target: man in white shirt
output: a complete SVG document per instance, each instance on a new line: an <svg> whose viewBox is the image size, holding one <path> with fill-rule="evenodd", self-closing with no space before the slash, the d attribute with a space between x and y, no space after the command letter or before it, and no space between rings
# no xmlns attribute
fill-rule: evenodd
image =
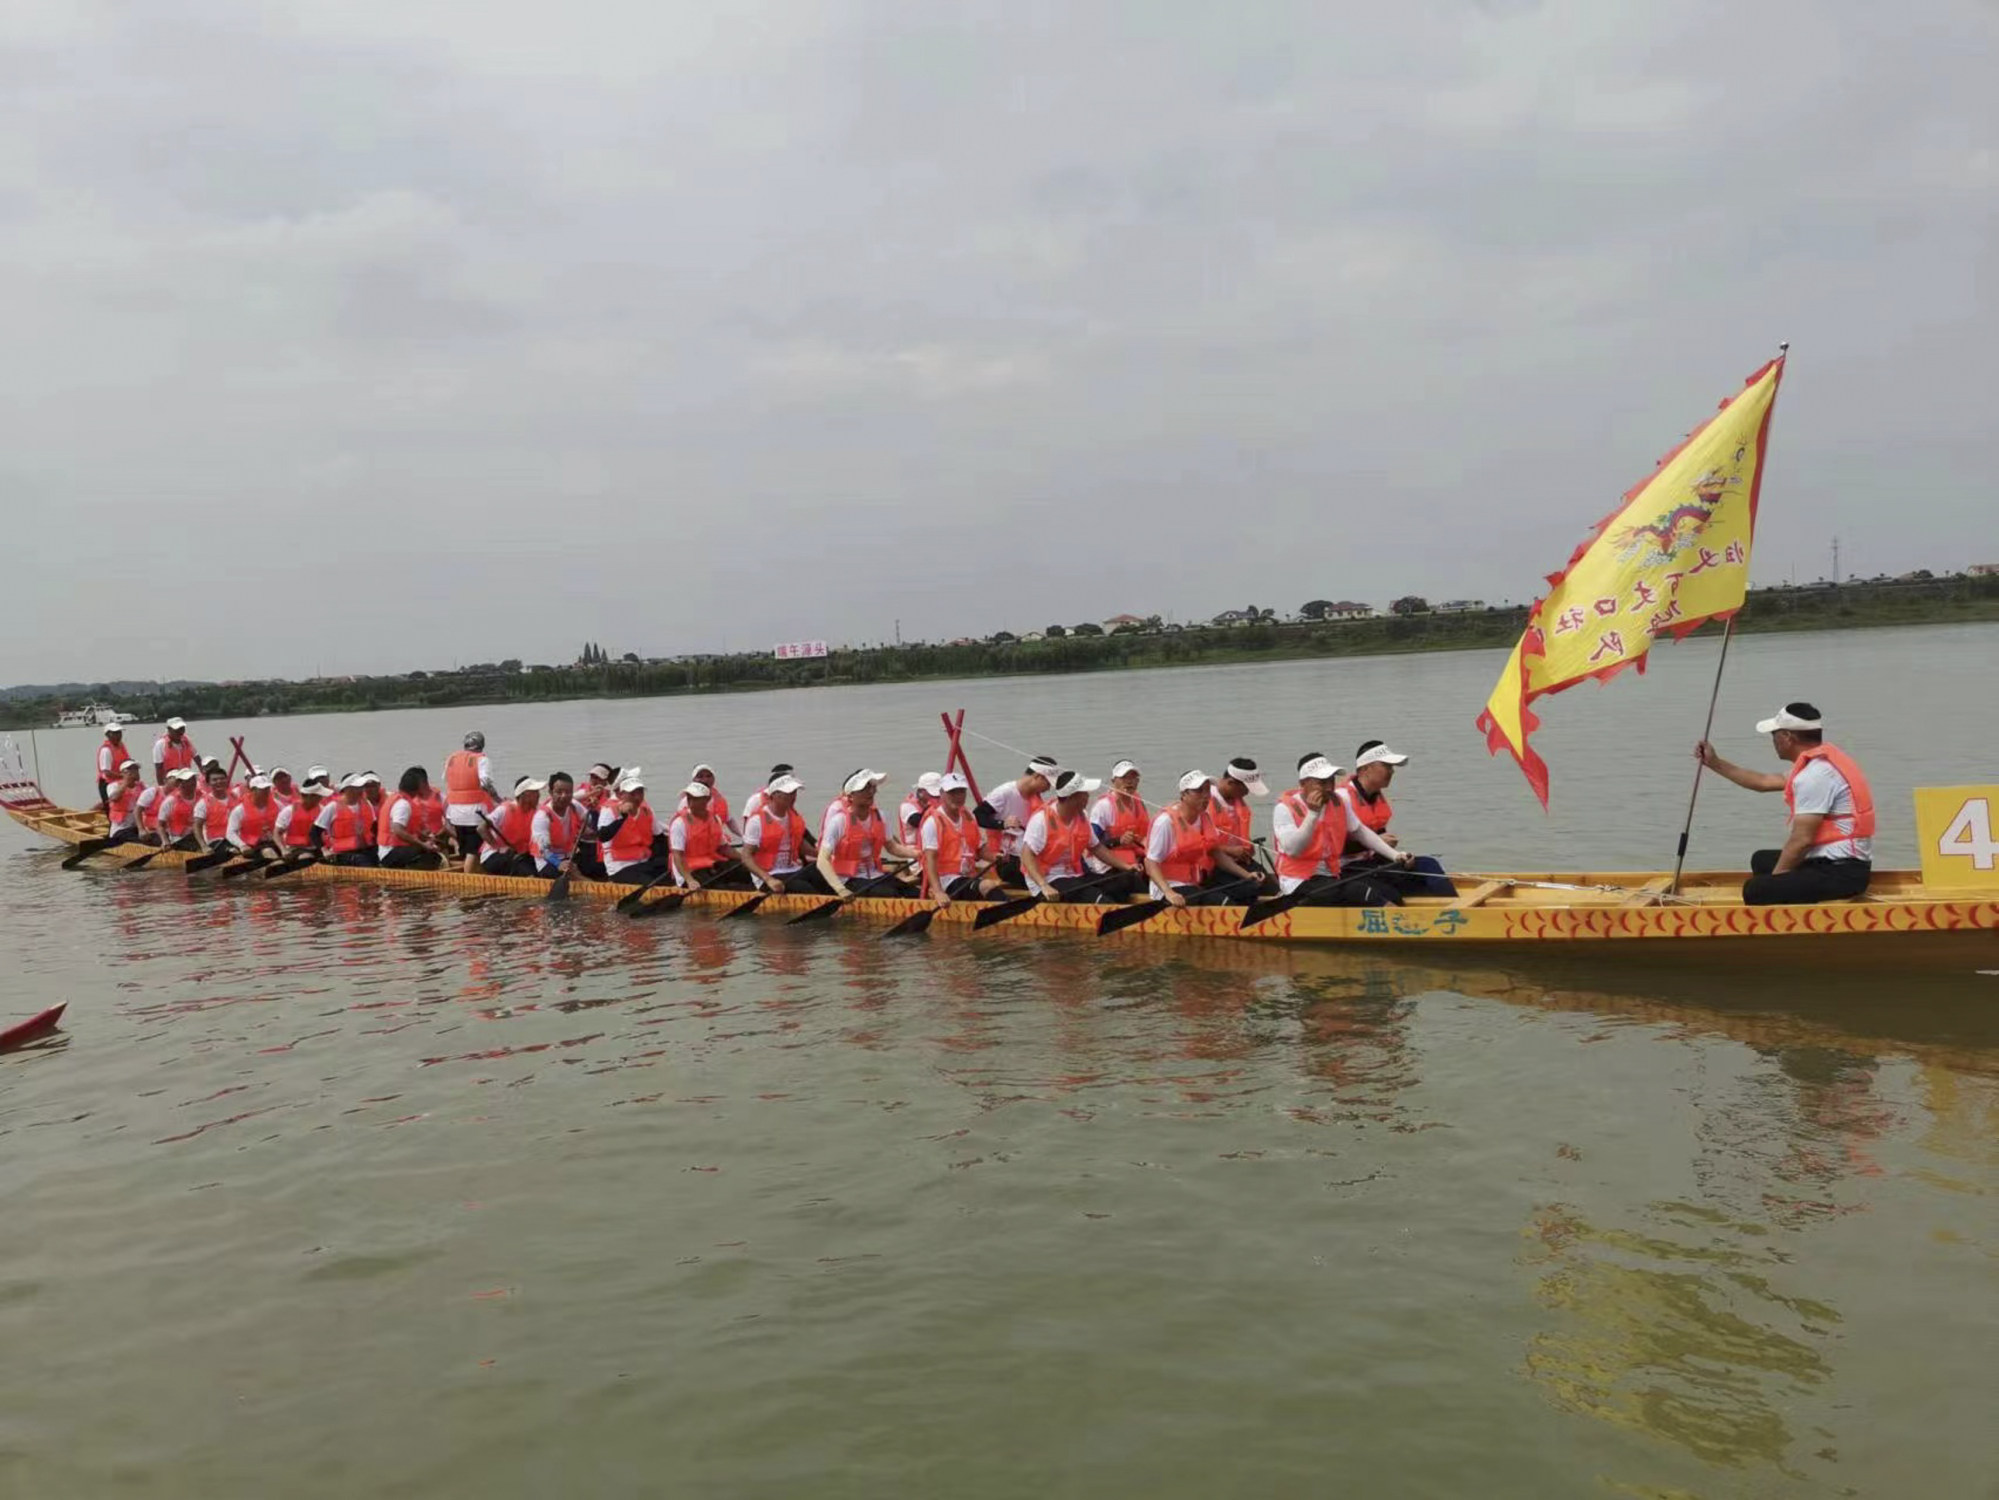
<svg viewBox="0 0 1999 1500"><path fill-rule="evenodd" d="M1784 847L1755 851L1741 897L1746 905L1803 904L1845 899L1863 894L1870 880L1875 814L1873 794L1860 767L1838 747L1824 741L1822 714L1809 702L1793 702L1756 726L1758 734L1770 734L1775 755L1791 765L1787 776L1749 770L1721 757L1705 739L1697 744L1695 753L1704 765L1738 785L1757 792L1782 792L1791 813Z"/></svg>
<svg viewBox="0 0 1999 1500"><path fill-rule="evenodd" d="M1281 896L1299 896L1299 904L1317 906L1377 906L1402 903L1392 883L1367 874L1365 866L1349 875L1341 875L1342 851L1352 842L1390 867L1406 867L1414 858L1396 850L1359 819L1345 791L1335 785L1342 769L1318 756L1298 767L1298 788L1283 795L1272 808L1272 832Z"/></svg>
<svg viewBox="0 0 1999 1500"><path fill-rule="evenodd" d="M910 793L899 805L896 827L893 831L895 838L906 845L915 846L922 821L941 794L942 773L930 771L919 776Z"/></svg>
<svg viewBox="0 0 1999 1500"><path fill-rule="evenodd" d="M1042 799L1059 768L1053 758L1036 756L1029 761L1025 774L994 788L973 810L980 828L999 835L997 872L1007 884L1018 884L1021 878L1018 856L1020 838L1029 818L1041 805Z"/></svg>
<svg viewBox="0 0 1999 1500"><path fill-rule="evenodd" d="M166 721L164 734L154 740L152 756L156 784L163 785L169 773L182 768L199 768L201 760L194 744L188 737L184 720L174 716Z"/></svg>
<svg viewBox="0 0 1999 1500"><path fill-rule="evenodd" d="M739 856L759 886L772 894L797 893L833 894L830 885L815 867L806 866L806 859L816 859L816 842L794 805L804 784L788 773L775 777L763 791L763 799L754 812L746 814Z"/></svg>
<svg viewBox="0 0 1999 1500"><path fill-rule="evenodd" d="M1059 771L1052 781L1042 806L1032 813L1022 834L1020 860L1028 892L1056 902L1101 902L1121 898L1129 888L1125 878L1136 868L1132 856L1107 844L1085 812L1090 796L1102 788L1103 783L1072 771ZM1091 859L1110 867L1102 877L1091 873ZM1110 888L1116 876L1115 894Z"/></svg>

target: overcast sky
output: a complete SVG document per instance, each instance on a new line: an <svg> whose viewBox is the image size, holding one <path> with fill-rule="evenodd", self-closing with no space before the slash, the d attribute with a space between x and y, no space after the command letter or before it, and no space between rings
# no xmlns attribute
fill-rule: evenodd
<svg viewBox="0 0 1999 1500"><path fill-rule="evenodd" d="M883 0L466 0L9 0L0 10L0 511L6 554L0 681L347 673L500 658L569 660L586 638L648 655L826 639L940 638L1137 612L1201 618L1229 606L1420 594L1524 600L1623 489L1788 337L1755 571L1764 582L1824 573L1832 535L1861 572L1997 560L1999 6L1988 0L1549 0L1406 0L1367 7L1316 0Z"/></svg>

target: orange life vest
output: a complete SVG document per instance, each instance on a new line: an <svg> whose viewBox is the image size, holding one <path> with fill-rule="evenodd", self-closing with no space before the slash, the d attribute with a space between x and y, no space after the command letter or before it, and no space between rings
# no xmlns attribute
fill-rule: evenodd
<svg viewBox="0 0 1999 1500"><path fill-rule="evenodd" d="M310 847L314 823L320 810L320 806L307 807L302 799L293 805L291 816L284 831L282 841L286 848L301 849Z"/></svg>
<svg viewBox="0 0 1999 1500"><path fill-rule="evenodd" d="M1112 822L1103 832L1105 842L1115 845L1120 837L1128 834L1135 835L1136 848L1143 848L1151 827L1153 815L1140 798L1113 792L1110 798Z"/></svg>
<svg viewBox="0 0 1999 1500"><path fill-rule="evenodd" d="M184 837L192 830L194 801L175 792L169 792L160 801L159 824L168 842L174 842Z"/></svg>
<svg viewBox="0 0 1999 1500"><path fill-rule="evenodd" d="M1280 846L1276 848L1275 859L1276 871L1281 878L1301 880L1330 871L1345 840L1345 819L1343 806L1337 794L1331 794L1319 811L1319 824L1308 846L1296 854L1286 854ZM1281 795L1280 802L1289 809L1300 826L1305 824L1312 812L1305 800L1302 790L1294 788Z"/></svg>
<svg viewBox="0 0 1999 1500"><path fill-rule="evenodd" d="M651 857L657 826L650 805L641 799L636 809L625 817L615 834L603 847L603 858L608 862L622 865L642 862Z"/></svg>
<svg viewBox="0 0 1999 1500"><path fill-rule="evenodd" d="M1233 854L1246 852L1250 845L1253 811L1247 797L1232 804L1216 793L1210 800L1210 813L1213 823L1215 845Z"/></svg>
<svg viewBox="0 0 1999 1500"><path fill-rule="evenodd" d="M108 783L116 779L125 760L134 758L122 744L116 743L107 736L99 746L99 776ZM104 769L105 751L110 751L108 772Z"/></svg>
<svg viewBox="0 0 1999 1500"><path fill-rule="evenodd" d="M835 872L845 881L864 869L879 870L878 861L887 839L886 828L878 807L871 807L865 818L858 817L844 796L830 804L822 821L822 835L833 812L844 807L846 818L845 830L831 850L831 859Z"/></svg>
<svg viewBox="0 0 1999 1500"><path fill-rule="evenodd" d="M433 784L424 795L416 800L412 815L412 825L417 827L419 814L421 818L421 831L428 835L441 834L448 825L446 814L447 805L443 794Z"/></svg>
<svg viewBox="0 0 1999 1500"><path fill-rule="evenodd" d="M551 808L544 808L548 825L548 854L557 860L565 858L573 851L579 838L582 825L582 814L572 801L571 805L560 813Z"/></svg>
<svg viewBox="0 0 1999 1500"><path fill-rule="evenodd" d="M157 832L162 804L167 794L161 787L141 788L139 800L139 825L143 831L148 833ZM147 792L155 793L148 798Z"/></svg>
<svg viewBox="0 0 1999 1500"><path fill-rule="evenodd" d="M1385 792L1376 794L1372 801L1360 794L1357 784L1350 782L1340 791L1359 822L1377 835L1385 834L1392 814L1391 803ZM1369 852L1358 840L1350 837L1345 840L1345 846L1349 851L1358 850Z"/></svg>
<svg viewBox="0 0 1999 1500"><path fill-rule="evenodd" d="M394 808L400 804L409 804L410 811L403 833L413 839L423 832L421 808L416 799L400 792L392 797L386 798L376 816L376 845L382 849L401 846L401 840L397 839L393 819Z"/></svg>
<svg viewBox="0 0 1999 1500"><path fill-rule="evenodd" d="M1211 816L1204 812L1194 824L1188 824L1182 805L1176 801L1161 814L1170 819L1173 835L1173 845L1166 858L1157 862L1170 883L1176 886L1197 884L1212 865L1210 854L1216 840Z"/></svg>
<svg viewBox="0 0 1999 1500"><path fill-rule="evenodd" d="M1841 775L1848 785L1853 805L1853 815L1824 815L1811 841L1814 847L1855 839L1872 838L1876 825L1875 806L1870 787L1858 765L1840 749L1830 743L1805 748L1795 759L1785 781L1784 799L1791 816L1795 817L1794 782L1809 761L1823 758Z"/></svg>
<svg viewBox="0 0 1999 1500"><path fill-rule="evenodd" d="M127 787L121 779L107 787L107 805L110 828L115 829L135 818L135 806L143 789L137 786Z"/></svg>
<svg viewBox="0 0 1999 1500"><path fill-rule="evenodd" d="M489 816L489 826L485 835L482 855L501 851L522 854L529 852L533 815L521 806L517 800L509 799L499 805Z"/></svg>
<svg viewBox="0 0 1999 1500"><path fill-rule="evenodd" d="M461 750L448 756L445 768L445 784L448 804L452 806L476 806L486 811L497 805L479 779L478 764L484 752Z"/></svg>
<svg viewBox="0 0 1999 1500"><path fill-rule="evenodd" d="M227 793L219 794L210 789L203 792L196 807L205 809L202 830L210 843L221 842L226 836L228 818L233 805L231 797Z"/></svg>
<svg viewBox="0 0 1999 1500"><path fill-rule="evenodd" d="M1054 805L1045 805L1041 813L1047 832L1045 846L1037 856L1043 872L1050 879L1082 875L1085 870L1084 861L1092 841L1092 826L1082 812L1064 823Z"/></svg>
<svg viewBox="0 0 1999 1500"><path fill-rule="evenodd" d="M684 811L677 815L676 821L682 829L683 848L680 853L688 872L697 872L708 869L719 863L724 829L720 819L712 815L699 819Z"/></svg>
<svg viewBox="0 0 1999 1500"><path fill-rule="evenodd" d="M947 881L970 872L976 852L981 846L983 832L968 806L956 819L940 799L926 813L922 826L936 825L938 830L938 847L936 851L936 863L939 876Z"/></svg>
<svg viewBox="0 0 1999 1500"><path fill-rule="evenodd" d="M197 751L191 740L184 735L177 741L171 735L163 736L162 753L157 765L163 773L193 767L196 761Z"/></svg>
<svg viewBox="0 0 1999 1500"><path fill-rule="evenodd" d="M344 797L334 803L324 845L334 854L351 853L370 846L373 826L369 810L363 802L349 804Z"/></svg>
<svg viewBox="0 0 1999 1500"><path fill-rule="evenodd" d="M240 804L240 814L237 837L241 847L254 849L258 844L268 841L277 810L277 806L268 801L261 809L246 797Z"/></svg>
<svg viewBox="0 0 1999 1500"><path fill-rule="evenodd" d="M781 818L767 803L758 811L760 837L756 849L756 862L766 873L778 873L776 863L780 853L788 855L793 869L802 864L804 842L808 831L802 817L794 807Z"/></svg>

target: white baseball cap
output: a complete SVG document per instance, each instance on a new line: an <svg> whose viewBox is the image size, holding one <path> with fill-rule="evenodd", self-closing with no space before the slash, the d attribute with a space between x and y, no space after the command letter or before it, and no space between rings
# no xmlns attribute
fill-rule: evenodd
<svg viewBox="0 0 1999 1500"><path fill-rule="evenodd" d="M167 780L187 780L191 781L197 779L196 773L192 767L184 767L167 773Z"/></svg>
<svg viewBox="0 0 1999 1500"><path fill-rule="evenodd" d="M1822 731L1823 725L1819 711L1811 704L1799 702L1786 705L1773 717L1757 722L1756 731L1760 734L1770 734L1780 730Z"/></svg>
<svg viewBox="0 0 1999 1500"><path fill-rule="evenodd" d="M1116 762L1111 771L1111 780L1117 780L1128 774L1139 772L1141 768L1135 763L1127 759Z"/></svg>
<svg viewBox="0 0 1999 1500"><path fill-rule="evenodd" d="M941 774L938 783L938 792L940 796L951 791L969 791L969 783L964 775L954 771Z"/></svg>
<svg viewBox="0 0 1999 1500"><path fill-rule="evenodd" d="M120 763L119 770L121 773L126 770L131 769L140 769L140 763L134 759L128 758Z"/></svg>
<svg viewBox="0 0 1999 1500"><path fill-rule="evenodd" d="M1396 752L1381 742L1368 742L1356 754L1355 770L1377 763L1398 766L1406 763L1410 757Z"/></svg>
<svg viewBox="0 0 1999 1500"><path fill-rule="evenodd" d="M712 788L704 783L692 781L683 790L683 795L690 799L706 799L712 796Z"/></svg>
<svg viewBox="0 0 1999 1500"><path fill-rule="evenodd" d="M245 784L248 789L255 790L269 790L273 784L268 776L258 774L250 777Z"/></svg>
<svg viewBox="0 0 1999 1500"><path fill-rule="evenodd" d="M853 794L883 783L888 779L887 773L864 768L853 773L843 784L843 793Z"/></svg>
<svg viewBox="0 0 1999 1500"><path fill-rule="evenodd" d="M716 774L713 767L705 763L699 763L691 769L690 779L698 779L701 773L705 771L712 775Z"/></svg>
<svg viewBox="0 0 1999 1500"><path fill-rule="evenodd" d="M1075 795L1086 795L1100 790L1103 784L1100 780L1083 777L1079 772L1063 771L1053 779L1049 795L1058 799Z"/></svg>
<svg viewBox="0 0 1999 1500"><path fill-rule="evenodd" d="M941 792L943 777L941 773L930 771L919 776L915 784L915 790L934 796Z"/></svg>
<svg viewBox="0 0 1999 1500"><path fill-rule="evenodd" d="M1331 781L1339 775L1341 768L1320 755L1309 760L1298 769L1299 780L1314 780Z"/></svg>
<svg viewBox="0 0 1999 1500"><path fill-rule="evenodd" d="M178 717L174 717L167 720L165 724L165 728L171 731L185 730L186 724L184 720Z"/></svg>
<svg viewBox="0 0 1999 1500"><path fill-rule="evenodd" d="M1255 762L1245 757L1228 762L1224 775L1243 783L1251 794L1260 797L1269 795L1269 790Z"/></svg>
<svg viewBox="0 0 1999 1500"><path fill-rule="evenodd" d="M796 778L790 775L781 775L768 784L766 792L777 794L794 793L804 789L804 784Z"/></svg>
<svg viewBox="0 0 1999 1500"><path fill-rule="evenodd" d="M307 779L325 784L331 789L330 774L326 767L319 765L313 765L308 767L306 774Z"/></svg>
<svg viewBox="0 0 1999 1500"><path fill-rule="evenodd" d="M1207 772L1196 769L1185 773L1178 781L1178 790L1185 792L1198 790L1211 784L1213 779Z"/></svg>
<svg viewBox="0 0 1999 1500"><path fill-rule="evenodd" d="M531 792L540 792L546 790L546 782L530 777L521 777L514 785L513 792L515 796Z"/></svg>

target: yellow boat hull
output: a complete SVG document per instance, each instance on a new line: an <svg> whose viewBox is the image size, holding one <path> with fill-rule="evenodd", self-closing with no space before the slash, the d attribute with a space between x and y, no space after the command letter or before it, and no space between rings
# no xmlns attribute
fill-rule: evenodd
<svg viewBox="0 0 1999 1500"><path fill-rule="evenodd" d="M1860 957L1862 948L1902 960L1938 952L1960 957L1987 951L1999 965L1999 899L1977 893L1927 890L1916 872L1878 871L1866 897L1817 905L1748 907L1739 900L1740 873L1695 871L1684 878L1679 899L1660 900L1666 877L1658 872L1506 872L1454 875L1462 893L1457 898L1412 898L1401 908L1295 908L1245 929L1243 907L1167 909L1122 935L1422 949L1434 956L1442 947L1613 945L1685 953L1691 943L1705 956L1720 956L1719 945L1768 957L1794 956L1803 942L1843 959ZM284 878L287 884L362 884L464 895L541 899L549 890L546 881L450 871L394 870L315 864ZM73 846L105 832L100 813L9 801L0 808L30 830ZM1005 924L1015 931L1095 931L1107 907L1050 904L1034 907ZM841 909L839 921L891 925L930 906L915 898L867 898ZM763 902L759 915L787 919L823 907L828 897L786 894ZM632 887L575 878L569 890L575 900L613 902L630 895ZM724 912L752 899L748 892L699 891L686 904ZM933 928L970 926L981 907L961 901L935 915ZM135 843L102 851L97 863L127 863L153 850ZM177 871L193 856L169 851L150 861L149 870ZM658 887L643 898L648 904L684 894L674 887Z"/></svg>

